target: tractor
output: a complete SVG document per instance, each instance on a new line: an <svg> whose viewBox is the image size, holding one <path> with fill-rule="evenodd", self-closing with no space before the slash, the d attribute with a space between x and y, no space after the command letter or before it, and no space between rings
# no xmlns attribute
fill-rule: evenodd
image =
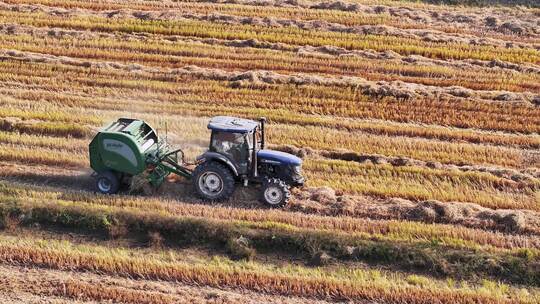
<svg viewBox="0 0 540 304"><path fill-rule="evenodd" d="M123 185L129 184L129 180L136 175L144 176L151 187L158 188L170 173L174 173L191 180L195 191L201 198L210 201L222 201L230 198L238 184L246 186L250 184L261 185L260 200L271 207L280 207L285 205L290 197L290 188L301 186L305 183L301 171L302 159L287 153L265 149L265 118L258 121L218 115L210 120L208 127L211 131L209 149L197 158L196 167L193 171L187 167L182 150L173 148L163 139L159 138L156 131L142 120L123 118L109 124L96 135L89 145L90 161L96 180L96 187L99 192L107 194L117 193Z"/></svg>
<svg viewBox="0 0 540 304"><path fill-rule="evenodd" d="M200 162L193 172L192 178L194 187L198 195L207 200L219 201L228 199L233 193L237 183L243 183L245 187L250 183L262 185L260 200L270 206L279 207L286 204L290 196L290 187L302 186L305 182L301 171L302 159L287 153L265 149L265 118L261 118L258 122L251 120L225 116L219 116L211 119L207 128L211 130L209 149L196 159Z"/></svg>

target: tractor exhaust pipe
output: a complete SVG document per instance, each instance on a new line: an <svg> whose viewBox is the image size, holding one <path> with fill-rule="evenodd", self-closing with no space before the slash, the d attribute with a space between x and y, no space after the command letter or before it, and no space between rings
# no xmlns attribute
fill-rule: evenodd
<svg viewBox="0 0 540 304"><path fill-rule="evenodd" d="M260 117L259 119L260 123L261 133L261 150L265 148L265 128L266 118L264 117Z"/></svg>
<svg viewBox="0 0 540 304"><path fill-rule="evenodd" d="M254 177L258 177L258 173L257 166L258 166L257 159L257 152L258 152L256 148L256 132L254 132L253 135L253 143L254 143L252 159L253 159L252 164L252 176ZM266 119L265 117L260 117L262 118L259 118L261 133L260 150L264 149L265 143L265 135L264 131Z"/></svg>

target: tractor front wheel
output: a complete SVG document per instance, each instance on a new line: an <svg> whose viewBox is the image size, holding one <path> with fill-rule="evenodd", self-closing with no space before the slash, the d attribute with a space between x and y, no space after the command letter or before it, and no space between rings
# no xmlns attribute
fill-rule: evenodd
<svg viewBox="0 0 540 304"><path fill-rule="evenodd" d="M104 194L113 194L117 193L120 187L120 182L118 178L113 172L109 171L106 171L99 174L98 175L96 179L96 187L98 191Z"/></svg>
<svg viewBox="0 0 540 304"><path fill-rule="evenodd" d="M230 170L220 163L210 161L201 164L197 166L193 173L193 185L197 194L204 199L211 201L222 201L231 197L235 189L235 180Z"/></svg>
<svg viewBox="0 0 540 304"><path fill-rule="evenodd" d="M291 196L289 187L286 183L279 179L275 178L264 180L261 195L261 201L272 208L276 208L285 206L288 202Z"/></svg>

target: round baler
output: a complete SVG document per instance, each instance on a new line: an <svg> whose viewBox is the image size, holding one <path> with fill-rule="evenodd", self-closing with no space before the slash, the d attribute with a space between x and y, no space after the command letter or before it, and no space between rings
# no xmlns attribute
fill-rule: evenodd
<svg viewBox="0 0 540 304"><path fill-rule="evenodd" d="M96 175L96 188L103 193L112 194L117 192L123 184L129 183L131 177L145 173L150 184L155 187L159 186L171 172L190 178L192 172L180 164L178 154L183 152L179 149L172 150L166 141L159 139L155 130L144 121L135 119L121 118L99 131L89 145L90 165Z"/></svg>

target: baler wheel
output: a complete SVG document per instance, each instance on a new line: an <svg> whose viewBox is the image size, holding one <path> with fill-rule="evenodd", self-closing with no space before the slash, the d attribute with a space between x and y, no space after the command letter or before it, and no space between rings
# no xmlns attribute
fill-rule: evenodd
<svg viewBox="0 0 540 304"><path fill-rule="evenodd" d="M263 181L261 196L260 200L268 206L273 208L277 208L285 206L288 202L291 195L289 186L283 181L279 179L275 178L270 178Z"/></svg>
<svg viewBox="0 0 540 304"><path fill-rule="evenodd" d="M193 173L193 185L196 192L201 198L211 201L223 201L231 197L235 189L235 180L230 170L220 163L213 161L209 161L201 164L196 167Z"/></svg>
<svg viewBox="0 0 540 304"><path fill-rule="evenodd" d="M104 194L114 194L118 192L120 186L120 182L118 178L113 172L109 171L106 171L99 174L98 175L96 179L96 187L98 191Z"/></svg>

